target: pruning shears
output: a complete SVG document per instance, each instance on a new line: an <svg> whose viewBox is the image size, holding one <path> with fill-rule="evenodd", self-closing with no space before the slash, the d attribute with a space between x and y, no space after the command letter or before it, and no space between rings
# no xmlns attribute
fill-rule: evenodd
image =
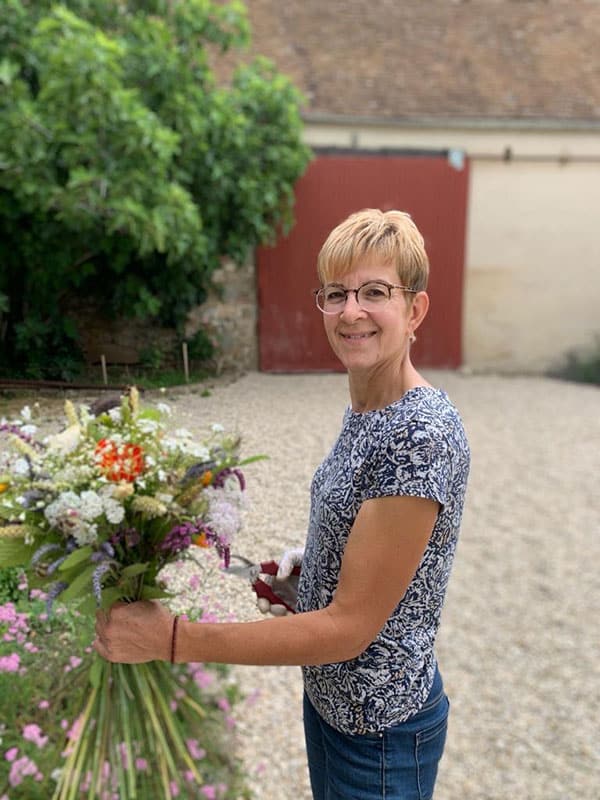
<svg viewBox="0 0 600 800"><path fill-rule="evenodd" d="M223 572L247 579L258 598L265 598L272 605L284 606L290 613L296 613L295 609L287 601L291 601L289 596L285 599L275 591L278 583L283 584L283 581L277 581L276 577L278 569L278 563L272 560L255 563L244 557L239 555L232 554L229 566ZM296 577L300 575L300 566L294 566L291 575ZM272 577L264 580L260 577L264 575ZM234 561L239 563L231 563ZM289 588L287 594L289 595Z"/></svg>

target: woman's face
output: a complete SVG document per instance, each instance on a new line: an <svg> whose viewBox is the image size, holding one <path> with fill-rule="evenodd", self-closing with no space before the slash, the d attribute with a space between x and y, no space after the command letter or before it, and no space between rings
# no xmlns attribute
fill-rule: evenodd
<svg viewBox="0 0 600 800"><path fill-rule="evenodd" d="M405 358L408 348L409 336L417 325L413 303L407 303L405 292L395 288L391 294L391 299L376 311L367 312L358 305L355 293L349 293L343 310L337 314L323 314L325 330L330 344L334 352L348 371L370 371L394 363L399 363ZM344 276L330 281L349 289L356 289L367 281L381 280L393 285L400 283L395 267L390 265L384 266L369 262L359 265Z"/></svg>

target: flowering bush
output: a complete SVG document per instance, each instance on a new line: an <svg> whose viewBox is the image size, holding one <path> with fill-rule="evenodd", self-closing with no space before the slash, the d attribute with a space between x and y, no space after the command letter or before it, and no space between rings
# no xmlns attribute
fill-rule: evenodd
<svg viewBox="0 0 600 800"><path fill-rule="evenodd" d="M185 553L211 547L227 565L230 546L240 527L245 480L240 467L254 459L239 460L239 439L225 436L221 426L213 426L208 442L197 443L187 430L167 431L168 407L142 408L135 388L118 405L96 416L87 408L66 403L67 428L40 441L27 408L16 421L0 420L0 435L8 439L9 447L0 450L0 567L23 564L31 585L44 590L48 614L56 601L74 605L85 618L117 601L168 597L167 582L161 579L162 571ZM87 797L126 798L141 796L177 797L183 790L188 797L206 797L205 784L189 745L189 731L195 729L204 713L197 694L198 684L162 662L132 666L106 663L93 654L86 701L72 729L54 796L58 800L75 800L83 791ZM7 758L21 776L36 779L32 759L23 762L14 747ZM19 670L19 655L1 656L4 671ZM147 762L154 764L152 769L135 768Z"/></svg>
<svg viewBox="0 0 600 800"><path fill-rule="evenodd" d="M89 644L92 634L92 618L83 616L73 609L56 602L51 616L47 616L45 597L38 589L29 591L25 580L21 578L18 592L8 591L9 600L0 590L0 799L5 800L47 800L53 794L66 746L77 731L76 723L81 709L81 696L87 689L89 669L92 656ZM199 796L235 800L246 796L239 764L231 756L231 717L225 707L240 701L238 687L228 679L227 668L215 665L177 665L174 671L174 685L189 688L192 682L203 712L187 730L186 744L190 755L201 765L203 782ZM143 771L144 760L136 760L135 769Z"/></svg>

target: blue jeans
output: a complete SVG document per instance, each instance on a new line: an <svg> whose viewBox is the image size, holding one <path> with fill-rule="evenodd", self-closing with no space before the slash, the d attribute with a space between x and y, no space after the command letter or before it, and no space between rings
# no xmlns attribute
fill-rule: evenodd
<svg viewBox="0 0 600 800"><path fill-rule="evenodd" d="M320 717L305 694L304 699L304 727L313 800L430 800L433 795L438 766L443 752L446 738L449 703L444 691L440 673L436 672L432 689L428 698L420 711L408 720L381 733L362 735L347 735L333 728Z"/></svg>

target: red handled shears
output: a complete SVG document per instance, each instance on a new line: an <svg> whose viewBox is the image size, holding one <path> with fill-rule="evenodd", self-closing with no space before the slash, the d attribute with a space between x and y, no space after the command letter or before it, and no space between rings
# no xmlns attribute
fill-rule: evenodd
<svg viewBox="0 0 600 800"><path fill-rule="evenodd" d="M278 563L272 560L258 563L254 563L242 556L232 554L230 565L223 571L249 580L253 590L258 598L265 598L273 605L283 606L292 613L296 613L295 608L288 604L284 598L278 595L271 584L261 579L261 575L271 576L275 579L278 569ZM291 576L300 576L300 566L294 566ZM240 563L232 563L234 561Z"/></svg>

